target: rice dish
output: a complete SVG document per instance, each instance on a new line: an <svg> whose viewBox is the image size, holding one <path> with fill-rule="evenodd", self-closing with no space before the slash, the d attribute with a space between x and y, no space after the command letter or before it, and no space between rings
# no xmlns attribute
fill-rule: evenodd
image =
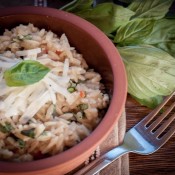
<svg viewBox="0 0 175 175"><path fill-rule="evenodd" d="M70 46L69 41L64 33L59 37L51 31L47 31L44 29L39 29L32 24L22 25L22 24L10 30L5 30L4 34L0 36L0 160L21 162L22 161L30 161L54 155L66 150L72 147L80 142L89 135L100 122L109 103L109 96L105 92L104 85L100 82L101 78L100 74L89 68L82 54L78 53L75 48ZM38 80L35 79L41 76L37 74L33 75L30 81L31 70L30 63L37 65L46 67L49 69L48 73ZM14 76L16 81L14 82L11 81ZM37 81L31 83L32 79ZM30 84L20 84L21 82ZM5 76L8 71L8 77Z"/></svg>

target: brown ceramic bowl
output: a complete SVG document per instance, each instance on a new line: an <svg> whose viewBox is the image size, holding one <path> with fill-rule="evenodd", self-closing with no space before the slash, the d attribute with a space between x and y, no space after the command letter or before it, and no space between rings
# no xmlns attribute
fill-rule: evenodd
<svg viewBox="0 0 175 175"><path fill-rule="evenodd" d="M109 107L103 119L90 136L85 139L80 143L72 148L57 155L47 158L30 162L16 163L0 161L0 174L13 174L15 173L19 175L23 174L27 175L31 174L40 175L59 175L67 173L78 166L86 160L96 148L109 134L118 120L124 107L127 91L127 87L125 71L123 63L117 50L111 41L97 28L88 22L72 14L61 11L55 9L38 7L12 7L14 8L2 9L0 11L0 33L2 34L5 28L10 29L20 24L26 24L31 23L40 28L44 28L47 30L51 30L59 35L65 33L70 41L71 45L75 47L79 52L83 54L89 66L94 69L102 75L103 81L108 91L111 95L111 99Z"/></svg>

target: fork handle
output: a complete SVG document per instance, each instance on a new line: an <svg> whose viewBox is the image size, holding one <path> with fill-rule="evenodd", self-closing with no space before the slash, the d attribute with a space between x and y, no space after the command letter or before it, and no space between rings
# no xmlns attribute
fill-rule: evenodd
<svg viewBox="0 0 175 175"><path fill-rule="evenodd" d="M95 160L80 170L73 175L94 175L99 172L110 164L121 156L131 151L123 144L123 145L117 147L111 150Z"/></svg>

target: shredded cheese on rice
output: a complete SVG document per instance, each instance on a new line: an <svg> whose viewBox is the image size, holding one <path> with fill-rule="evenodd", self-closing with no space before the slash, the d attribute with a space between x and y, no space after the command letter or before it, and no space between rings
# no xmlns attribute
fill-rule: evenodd
<svg viewBox="0 0 175 175"><path fill-rule="evenodd" d="M91 133L98 124L102 118L101 111L107 108L109 101L109 96L101 90L101 76L92 69L89 69L82 55L77 52L74 47L70 46L68 39L64 33L59 37L52 32L37 28L31 24L27 25L19 25L10 31L6 30L0 38L0 159L12 161L29 161L40 158L40 153L44 156L57 154L77 144ZM35 60L49 68L50 72L45 75L45 77L36 83L24 86L9 87L4 80L4 73L5 71L23 60Z"/></svg>

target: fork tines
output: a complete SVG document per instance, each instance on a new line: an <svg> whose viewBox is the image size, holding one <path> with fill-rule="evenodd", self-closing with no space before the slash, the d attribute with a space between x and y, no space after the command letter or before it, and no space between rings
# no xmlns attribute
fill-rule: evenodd
<svg viewBox="0 0 175 175"><path fill-rule="evenodd" d="M165 111L160 114L160 113L163 108L172 98L175 94L175 92L174 92L166 98L165 99L161 105L159 106L151 113L145 118L145 121L143 121L147 130L150 132L152 132L153 135L159 139L165 139L169 134L169 137L167 139L174 133L175 129L175 125L168 129L169 125L171 125L175 118L175 114L171 114L173 109L175 108L175 102L172 103ZM159 116L156 118L157 115L161 115ZM154 121L152 120L155 119Z"/></svg>

